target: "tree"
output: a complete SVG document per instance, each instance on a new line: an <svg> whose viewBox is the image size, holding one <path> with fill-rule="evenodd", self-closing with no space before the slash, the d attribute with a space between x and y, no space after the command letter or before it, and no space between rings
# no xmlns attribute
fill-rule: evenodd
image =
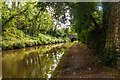
<svg viewBox="0 0 120 80"><path fill-rule="evenodd" d="M77 32L78 36L78 37L80 40L81 41L87 44L89 44L90 41L91 43L90 37L94 36L90 34L92 33L90 32L95 31L99 31L100 29L100 24L102 20L99 20L99 17L103 16L102 15L101 11L98 10L99 3L97 2L83 2L85 3L81 2L77 2L79 3L73 3L72 5L72 9L71 11L73 15L73 23L72 23L74 27L76 32Z"/></svg>

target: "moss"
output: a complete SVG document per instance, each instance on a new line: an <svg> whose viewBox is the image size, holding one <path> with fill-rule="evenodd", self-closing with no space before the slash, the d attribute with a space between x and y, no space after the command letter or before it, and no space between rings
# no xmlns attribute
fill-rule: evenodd
<svg viewBox="0 0 120 80"><path fill-rule="evenodd" d="M103 59L105 63L109 66L114 67L116 67L117 63L117 54L115 45L114 45L111 47L106 48L105 53Z"/></svg>

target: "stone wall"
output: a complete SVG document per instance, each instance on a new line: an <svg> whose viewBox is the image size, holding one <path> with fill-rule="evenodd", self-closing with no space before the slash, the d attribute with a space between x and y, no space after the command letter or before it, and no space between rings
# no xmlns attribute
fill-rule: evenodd
<svg viewBox="0 0 120 80"><path fill-rule="evenodd" d="M113 46L113 44L116 48L118 59L118 63L117 63L119 66L120 68L120 2L116 2L112 3L109 3L109 11L110 9L108 16L108 27L109 27L107 32L106 39L106 48L109 48Z"/></svg>

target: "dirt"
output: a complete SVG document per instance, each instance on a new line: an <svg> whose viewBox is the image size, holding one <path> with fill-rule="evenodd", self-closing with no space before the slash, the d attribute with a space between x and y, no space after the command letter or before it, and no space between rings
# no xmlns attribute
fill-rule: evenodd
<svg viewBox="0 0 120 80"><path fill-rule="evenodd" d="M86 45L82 44L76 44L74 45L67 50L66 51L65 56L59 64L54 73L54 77L59 78L116 78L115 74L116 75L118 76L119 75L119 72L116 71L112 72L112 70L110 70L108 71L107 67L98 59L97 58L93 53ZM118 78L120 77L116 77Z"/></svg>

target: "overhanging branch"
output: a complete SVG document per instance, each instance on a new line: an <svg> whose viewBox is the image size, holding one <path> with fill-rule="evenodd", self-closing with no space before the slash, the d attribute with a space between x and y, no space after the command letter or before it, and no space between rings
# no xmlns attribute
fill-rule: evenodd
<svg viewBox="0 0 120 80"><path fill-rule="evenodd" d="M20 14L21 14L27 10L27 7L26 9L22 11L19 13L13 15L3 23L2 22L2 27L3 27L14 18L16 18L14 17Z"/></svg>

